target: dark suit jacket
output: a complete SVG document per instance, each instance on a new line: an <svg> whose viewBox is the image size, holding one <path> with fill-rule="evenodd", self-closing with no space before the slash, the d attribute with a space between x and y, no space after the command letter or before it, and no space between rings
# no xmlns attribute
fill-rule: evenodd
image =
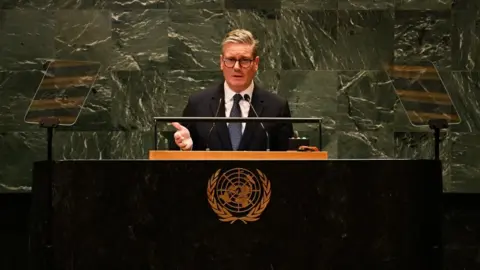
<svg viewBox="0 0 480 270"><path fill-rule="evenodd" d="M195 123L180 123L189 129L193 142L193 150L204 150L208 147L212 150L219 150L223 151L232 150L227 123L223 122L216 122L210 136L208 135L213 123L211 122L199 122ZM183 116L188 117L214 117L217 112L217 117L225 117L224 87L223 82L203 91L191 95L183 112ZM252 104L259 117L291 117L289 106L286 100L255 85L252 95ZM266 150L266 134L259 123L250 122L246 124L245 129L239 147L238 151L262 151ZM288 150L289 138L293 137L293 127L291 123L263 123L269 133L270 151L283 151ZM249 117L256 117L254 111L250 108L249 113Z"/></svg>

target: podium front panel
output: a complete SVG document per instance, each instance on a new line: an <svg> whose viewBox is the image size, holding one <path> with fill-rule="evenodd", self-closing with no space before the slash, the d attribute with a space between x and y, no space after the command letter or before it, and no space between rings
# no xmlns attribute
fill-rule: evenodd
<svg viewBox="0 0 480 270"><path fill-rule="evenodd" d="M421 160L356 160L288 161L65 161L54 164L52 173L53 185L52 245L54 269L90 270L99 269L342 269L433 269L440 259L440 198L442 190L441 164L435 161ZM35 163L34 211L46 211L42 186L48 183L47 163ZM41 255L47 228L32 235L34 259ZM38 217L33 226L45 222Z"/></svg>

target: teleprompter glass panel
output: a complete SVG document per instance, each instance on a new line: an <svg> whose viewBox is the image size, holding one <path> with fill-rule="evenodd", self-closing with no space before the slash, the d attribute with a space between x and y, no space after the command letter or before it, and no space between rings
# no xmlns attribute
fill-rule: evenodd
<svg viewBox="0 0 480 270"><path fill-rule="evenodd" d="M449 125L455 124L459 124L461 120L451 99L450 95L441 78L435 65L430 62L424 62L413 65L411 64L399 65L399 64L388 66L387 71L396 93L403 106L410 121L413 126L427 126L430 120L445 119Z"/></svg>
<svg viewBox="0 0 480 270"><path fill-rule="evenodd" d="M24 119L26 123L39 124L44 118L54 118L58 119L59 125L70 126L75 124L78 118L86 100L97 78L101 65L97 62L66 60L52 60L45 71L42 80L35 93Z"/></svg>

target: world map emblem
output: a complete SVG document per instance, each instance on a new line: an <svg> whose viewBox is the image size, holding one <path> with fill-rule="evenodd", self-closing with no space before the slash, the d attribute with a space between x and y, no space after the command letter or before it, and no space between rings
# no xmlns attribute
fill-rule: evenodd
<svg viewBox="0 0 480 270"><path fill-rule="evenodd" d="M270 201L271 193L271 184L264 173L257 169L255 173L249 170L242 168L233 168L222 173L221 169L217 170L209 179L207 187L207 193L208 201L212 209L218 216L220 221L233 223L236 221L241 221L244 223L253 222L258 220Z"/></svg>

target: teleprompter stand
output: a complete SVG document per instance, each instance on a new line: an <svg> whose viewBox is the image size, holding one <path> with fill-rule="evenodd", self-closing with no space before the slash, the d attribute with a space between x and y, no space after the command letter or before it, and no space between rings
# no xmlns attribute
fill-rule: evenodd
<svg viewBox="0 0 480 270"><path fill-rule="evenodd" d="M30 239L37 244L29 247L30 257L36 257L31 259L30 269L48 270L53 269L54 257L53 225L54 207L53 200L54 192L53 188L55 163L53 152L53 142L54 130L60 127L71 127L76 124L87 98L97 78L101 66L99 62L67 60L53 60L48 62L48 66L31 102L24 119L25 123L37 125L47 130L47 158L44 162L45 166L43 172L47 177L43 183L33 181L32 190L37 194L41 194L40 197L32 197L32 209L38 205L42 205L42 211L32 211L32 219L39 218L42 222L30 228ZM38 231L46 232L39 236ZM37 192L40 187L41 191Z"/></svg>
<svg viewBox="0 0 480 270"><path fill-rule="evenodd" d="M448 122L444 119L433 119L428 121L429 125L429 126L434 132L434 154L435 160L439 160L440 158L440 130L448 128Z"/></svg>
<svg viewBox="0 0 480 270"><path fill-rule="evenodd" d="M52 203L53 193L52 195L53 172L53 133L54 129L58 127L60 123L60 119L56 117L46 117L40 119L40 128L47 128L47 160L49 164L48 168L50 177L49 178L47 192L47 201ZM47 232L45 242L45 262L44 266L47 268L53 266L53 246L52 231L47 229ZM46 227L51 229L51 222L53 215L53 207L51 203L49 203L46 214L48 218L46 220Z"/></svg>
<svg viewBox="0 0 480 270"><path fill-rule="evenodd" d="M402 64L398 63L388 66L386 72L390 79L393 90L394 89L398 99L401 103L410 122L413 127L421 128L422 132L430 127L434 132L434 160L440 160L440 134L441 130L461 123L461 119L457 111L446 86L443 82L436 65L430 61L422 61L415 63L406 63Z"/></svg>
<svg viewBox="0 0 480 270"><path fill-rule="evenodd" d="M53 130L58 127L60 123L60 119L56 117L47 117L45 118L41 118L40 121L40 127L42 128L46 128L47 130L47 160L49 161L53 161Z"/></svg>

